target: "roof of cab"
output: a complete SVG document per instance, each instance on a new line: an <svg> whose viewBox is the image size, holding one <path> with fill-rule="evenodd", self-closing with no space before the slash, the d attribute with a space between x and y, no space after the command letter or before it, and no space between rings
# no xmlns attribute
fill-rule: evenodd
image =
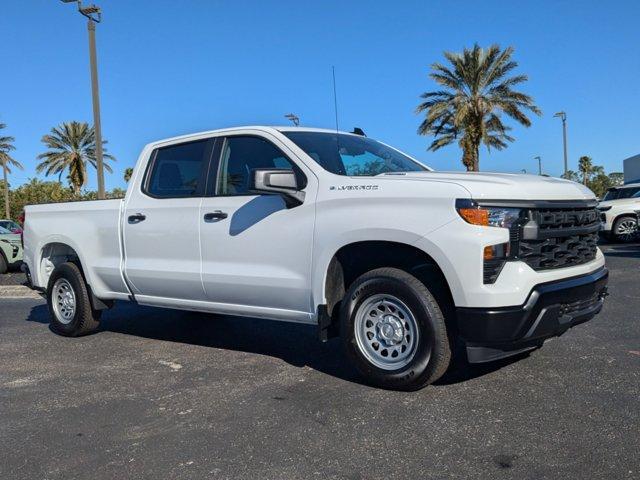
<svg viewBox="0 0 640 480"><path fill-rule="evenodd" d="M186 140L193 138L205 137L209 135L214 135L224 133L232 133L237 131L250 130L256 130L266 132L281 132L281 133L294 131L309 132L313 132L336 133L336 130L309 127L283 126L251 125L246 126L239 126L213 130L192 133L163 139L151 142L146 147L154 147L160 144L168 143L172 143L177 141ZM337 133L348 135L357 135L350 132L337 131Z"/></svg>

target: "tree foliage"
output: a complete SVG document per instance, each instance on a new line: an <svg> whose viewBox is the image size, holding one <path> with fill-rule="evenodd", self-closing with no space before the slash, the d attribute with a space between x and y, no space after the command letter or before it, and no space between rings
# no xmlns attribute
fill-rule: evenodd
<svg viewBox="0 0 640 480"><path fill-rule="evenodd" d="M598 198L602 198L608 189L612 187L621 185L623 182L623 174L619 172L613 172L607 175L603 167L598 165L594 165L591 157L583 156L579 160L579 173L569 169L567 173L562 175L563 178L586 185L590 189L591 189Z"/></svg>
<svg viewBox="0 0 640 480"><path fill-rule="evenodd" d="M0 167L3 173L3 184L9 187L8 176L11 172L11 167L15 167L22 170L23 166L8 154L16 148L13 144L15 138L11 136L6 136L0 135ZM6 189L3 196L5 215L9 216L10 210L7 204L10 201ZM6 129L6 124L0 122L0 130Z"/></svg>
<svg viewBox="0 0 640 480"><path fill-rule="evenodd" d="M127 184L130 180L133 174L133 168L129 167L124 170L123 177L126 183L127 181Z"/></svg>
<svg viewBox="0 0 640 480"><path fill-rule="evenodd" d="M10 218L17 220L26 205L63 202L83 200L93 200L97 199L97 192L93 191L84 191L76 192L72 187L66 186L59 182L51 181L44 181L37 179L31 179L30 181L9 192L10 200ZM124 198L125 190L117 188L107 193L107 199ZM4 195L5 183L0 180L0 211L4 211Z"/></svg>
<svg viewBox="0 0 640 480"><path fill-rule="evenodd" d="M582 184L587 185L589 179L593 173L593 163L591 157L587 156L580 156L578 163L578 168L580 173L582 177Z"/></svg>
<svg viewBox="0 0 640 480"><path fill-rule="evenodd" d="M425 113L425 118L417 130L420 135L431 135L435 137L428 150L435 151L456 141L463 152L462 161L468 171L479 171L479 148L482 143L489 149L503 150L515 139L507 133L512 129L503 123L502 114L527 127L532 124L526 113L542 114L532 97L513 88L527 81L527 75L512 75L512 71L519 65L512 58L514 50L511 46L503 50L497 44L484 49L475 44L471 49L465 48L462 53L444 52L450 66L439 63L432 63L430 77L443 88L420 95L424 101L417 107L416 113Z"/></svg>
<svg viewBox="0 0 640 480"><path fill-rule="evenodd" d="M97 168L95 134L94 128L89 126L86 122L79 122L74 121L63 123L59 126L51 129L51 133L43 136L42 141L48 150L36 157L42 161L36 168L37 173L44 172L47 176L56 174L60 178L64 172L68 173L67 177L74 191L78 194L87 181L87 163ZM115 159L112 155L108 154L103 146L103 153L104 169L110 173L113 171L106 161ZM103 144L108 143L103 140Z"/></svg>
<svg viewBox="0 0 640 480"><path fill-rule="evenodd" d="M5 168L7 173L11 173L11 167L14 167L23 170L23 166L16 160L9 155L9 152L15 150L15 146L13 144L15 138L11 136L4 136L0 135L0 164ZM0 130L6 129L6 124L0 122Z"/></svg>
<svg viewBox="0 0 640 480"><path fill-rule="evenodd" d="M623 172L610 172L608 176L610 180L612 185L610 186L619 186L624 184L624 176Z"/></svg>

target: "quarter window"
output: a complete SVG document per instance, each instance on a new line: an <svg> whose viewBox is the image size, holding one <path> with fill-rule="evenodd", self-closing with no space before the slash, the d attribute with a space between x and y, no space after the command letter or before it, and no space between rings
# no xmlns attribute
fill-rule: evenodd
<svg viewBox="0 0 640 480"><path fill-rule="evenodd" d="M300 174L299 170L285 155L282 151L269 141L259 137L241 136L227 137L221 156L216 191L217 195L244 195L249 194L250 182L253 169L268 168L292 169Z"/></svg>
<svg viewBox="0 0 640 480"><path fill-rule="evenodd" d="M197 196L202 189L200 183L202 177L202 171L205 164L208 140L198 141L164 147L157 150L151 166L149 177L145 183L146 187L145 191L152 196L160 198L181 198Z"/></svg>

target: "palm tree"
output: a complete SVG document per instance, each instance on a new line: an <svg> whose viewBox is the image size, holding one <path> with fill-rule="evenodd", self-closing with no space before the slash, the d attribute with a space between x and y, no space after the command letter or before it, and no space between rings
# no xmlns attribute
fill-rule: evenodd
<svg viewBox="0 0 640 480"><path fill-rule="evenodd" d="M582 175L582 181L584 185L587 185L588 181L594 170L594 168L591 157L587 156L581 156L578 163L579 171Z"/></svg>
<svg viewBox="0 0 640 480"><path fill-rule="evenodd" d="M580 179L578 173L572 170L567 170L566 172L561 175L561 178L573 181L579 183Z"/></svg>
<svg viewBox="0 0 640 480"><path fill-rule="evenodd" d="M5 214L7 219L10 219L9 189L8 174L11 173L9 166L15 167L23 170L23 166L9 155L10 151L15 150L13 143L16 140L11 136L0 136L0 163L2 164L4 184L5 206ZM6 129L6 124L0 122L0 130Z"/></svg>
<svg viewBox="0 0 640 480"><path fill-rule="evenodd" d="M89 126L86 122L79 122L73 121L68 123L64 122L60 126L52 128L51 133L42 137L42 142L50 149L36 157L43 161L37 165L36 172L44 171L47 176L53 174L62 175L63 171L68 170L68 179L75 192L79 193L81 188L87 183L87 162L96 168L95 143L95 135L94 128ZM109 160L116 161L113 156L106 153L106 149L103 149L104 169L111 173L113 169L105 162ZM108 143L103 140L103 144Z"/></svg>
<svg viewBox="0 0 640 480"><path fill-rule="evenodd" d="M484 50L476 44L470 49L465 48L462 53L445 52L444 56L451 63L450 67L437 63L432 64L430 77L444 89L428 92L421 95L424 100L416 109L416 113L425 112L425 118L417 130L420 135L432 135L436 137L429 147L432 152L457 141L463 152L462 162L469 171L479 171L479 148L482 143L489 149L493 148L501 150L507 147L507 142L513 142L514 138L508 135L509 127L503 124L501 116L503 114L524 126L529 127L532 123L524 112L529 111L541 116L541 110L535 105L532 97L512 88L528 80L526 75L507 76L518 64L511 58L514 50L511 46L503 50L496 44Z"/></svg>
<svg viewBox="0 0 640 480"><path fill-rule="evenodd" d="M133 174L133 168L129 167L124 170L124 174L123 175L125 182L129 182Z"/></svg>

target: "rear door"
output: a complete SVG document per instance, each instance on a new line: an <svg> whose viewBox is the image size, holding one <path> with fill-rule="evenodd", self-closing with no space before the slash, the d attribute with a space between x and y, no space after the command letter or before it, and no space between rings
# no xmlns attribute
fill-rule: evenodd
<svg viewBox="0 0 640 480"><path fill-rule="evenodd" d="M143 179L132 186L134 190L125 206L124 219L125 272L128 281L140 301L144 301L144 297L173 298L184 300L205 300L200 276L199 211L206 187L206 175L215 139L204 139L164 146L153 151Z"/></svg>
<svg viewBox="0 0 640 480"><path fill-rule="evenodd" d="M199 215L202 255L202 278L206 296L209 301L219 303L221 311L301 321L309 320L311 309L311 267L317 179L307 167L295 161L292 153L274 137L255 135L236 135L226 137L218 145L216 159L212 164L209 183L210 195L203 199ZM251 171L257 168L287 168L296 171L299 186L305 191L306 199L302 205L288 208L280 195L259 195L249 191Z"/></svg>

